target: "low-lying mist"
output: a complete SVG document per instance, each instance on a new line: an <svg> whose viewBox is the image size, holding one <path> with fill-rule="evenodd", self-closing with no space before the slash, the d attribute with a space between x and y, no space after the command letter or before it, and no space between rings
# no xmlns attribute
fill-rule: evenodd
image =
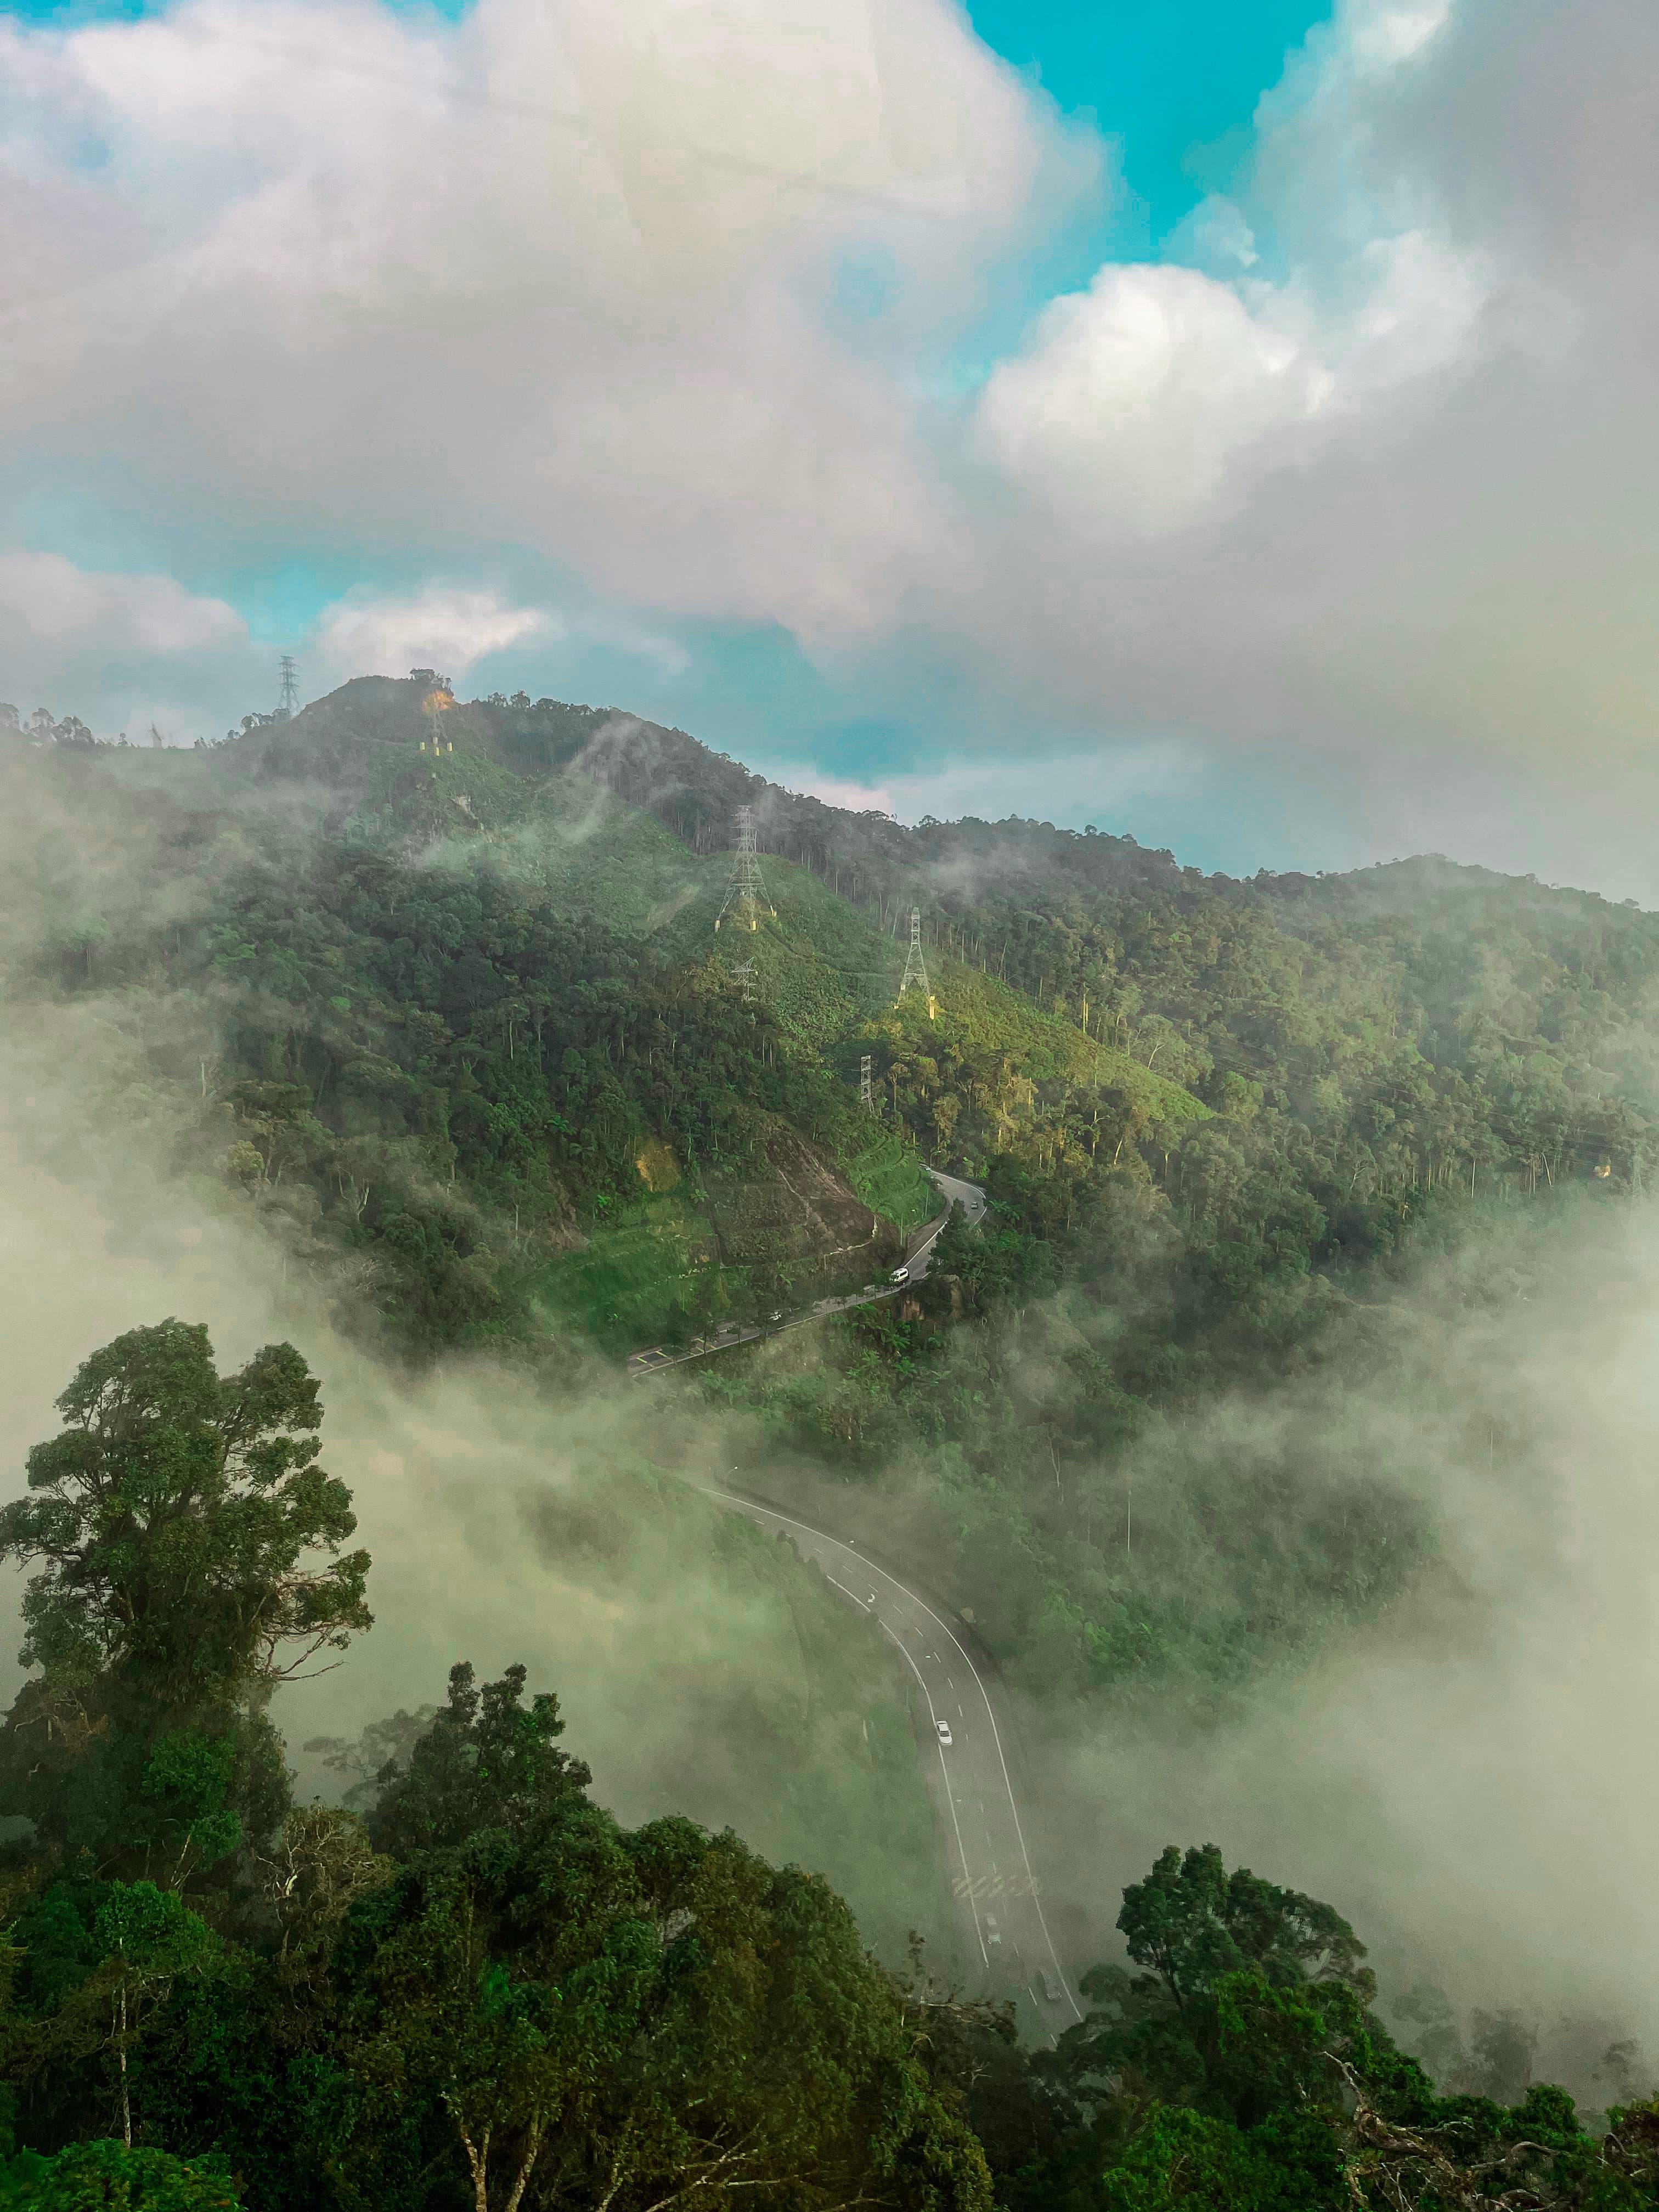
<svg viewBox="0 0 1659 2212"><path fill-rule="evenodd" d="M1445 1993L1464 2014L1512 2010L1523 2033L1538 2035L1534 2077L1565 2079L1593 2104L1620 2092L1601 2057L1618 2040L1659 2045L1659 2004L1650 1969L1659 1915L1641 1844L1659 1818L1659 1769L1647 1752L1646 1716L1659 1666L1659 1494L1653 1471L1659 1420L1659 1218L1626 1202L1534 1213L1519 1207L1409 1287L1410 1318L1382 1364L1359 1386L1316 1373L1273 1395L1217 1406L1186 1448L1238 1469L1285 1438L1367 1487L1386 1479L1422 1500L1431 1515L1434 1553L1374 1622L1329 1638L1312 1665L1285 1665L1198 1713L1179 1694L1152 1692L1116 1701L1109 1722L1052 1726L1046 1741L1056 1765L1052 1881L1108 1919L1117 1892L1169 1840L1215 1840L1227 1859L1334 1902L1365 1938L1405 2040L1422 2038L1396 2002L1420 1983ZM1155 1471L1134 1469L1143 1494Z"/></svg>
<svg viewBox="0 0 1659 2212"><path fill-rule="evenodd" d="M1117 1896L1168 1841L1218 1843L1227 1860L1328 1899L1358 1926L1408 2040L1421 2027L1397 2010L1413 1986L1432 1984L1462 2015L1512 2010L1535 2066L1599 2103L1615 2092L1601 2055L1623 2039L1659 2048L1659 2006L1648 1970L1659 1920L1640 1846L1659 1806L1644 1723L1659 1655L1659 1509L1651 1467L1658 1404L1659 1224L1644 1204L1509 1210L1483 1237L1396 1287L1369 1366L1311 1370L1273 1393L1226 1400L1185 1425L1182 1446L1221 1483L1274 1451L1311 1462L1360 1510L1380 1483L1419 1503L1434 1534L1433 1554L1375 1620L1226 1692L1197 1699L1178 1683L1098 1699L1020 1698L1049 1915L1073 1973L1115 1950ZM888 1954L919 1924L950 1954L954 1922L900 1688L884 1650L811 1574L694 1495L681 1476L764 1468L765 1431L746 1413L718 1413L673 1384L626 1388L578 1345L539 1378L474 1361L411 1376L379 1363L335 1319L349 1291L294 1269L244 1200L176 1167L166 1102L149 1091L118 1001L88 999L74 1007L13 1007L0 1063L0 1224L12 1297L0 1368L12 1486L27 1445L54 1429L52 1400L87 1352L125 1329L173 1314L207 1322L222 1368L274 1338L295 1341L325 1383L325 1462L354 1489L378 1624L337 1669L281 1693L276 1713L307 1790L339 1785L301 1746L441 1697L447 1668L465 1656L487 1677L517 1659L562 1698L571 1747L594 1767L596 1795L628 1820L679 1810L827 1872ZM1157 1523L1158 1449L1133 1462L1138 1513ZM855 1487L842 1502L878 1527L884 1499ZM905 1501L895 1494L890 1537L903 1556Z"/></svg>
<svg viewBox="0 0 1659 2212"><path fill-rule="evenodd" d="M1202 1409L1162 1417L1092 1468L1053 1459L1036 1421L1024 1519L1004 1516L991 1550L981 1486L970 1470L896 1455L879 1484L842 1486L782 1448L778 1486L798 1504L941 1577L994 1641L1013 1587L1042 1588L1014 1548L1045 1494L1082 1534L1091 1510L1094 1565L1073 1565L1070 1588L1103 1587L1119 1562L1118 1601L1154 1616L1146 1649L1180 1655L1184 1621L1214 1624L1209 1668L1154 1664L1080 1691L1070 1620L1024 1618L1007 1686L1022 1723L1053 1923L1078 1967L1121 1950L1112 1927L1121 1893L1169 1843L1216 1842L1226 1860L1333 1902L1370 1945L1387 2013L1441 2073L1519 2094L1530 2041L1534 2078L1565 2079L1591 2105L1620 2093L1620 2066L1602 2063L1610 2045L1659 2045L1659 2008L1646 1966L1659 1921L1639 1849L1659 1805L1641 1720L1659 1664L1659 1506L1650 1468L1659 1413L1659 1218L1646 1201L1595 1189L1586 1198L1468 1207L1444 1249L1350 1280L1329 1330L1291 1379L1211 1395ZM1020 1321L1025 1380L1058 1404L1079 1336L1064 1296ZM1347 1524L1365 1527L1370 1556L1401 1550L1370 1611L1334 1587L1322 1620L1317 1580ZM1249 1635L1293 1585L1310 1626L1295 1639ZM1500 2055L1482 2069L1474 2045L1483 2038Z"/></svg>
<svg viewBox="0 0 1659 2212"><path fill-rule="evenodd" d="M301 1274L240 1199L172 1167L162 1102L147 1127L143 1084L108 1007L15 1009L0 1057L0 1240L12 1293L0 1357L9 1493L15 1494L27 1445L56 1431L52 1401L87 1353L125 1330L173 1315L206 1322L222 1370L274 1339L294 1341L324 1382L324 1462L353 1490L377 1625L335 1666L279 1692L274 1710L305 1793L336 1796L342 1784L302 1747L315 1737L350 1738L392 1711L441 1702L447 1667L465 1657L488 1679L517 1660L562 1698L571 1747L593 1767L595 1796L629 1822L669 1809L738 1830L759 1850L818 1867L856 1904L870 1936L896 1957L911 1925L926 1925L949 1950L952 1923L901 1689L874 1631L847 1619L822 1578L742 1519L718 1513L686 1480L721 1471L724 1441L708 1419L621 1384L574 1344L562 1382L550 1385L478 1360L414 1376L384 1366L334 1325L341 1286ZM18 1578L8 1577L8 1648L16 1651Z"/></svg>

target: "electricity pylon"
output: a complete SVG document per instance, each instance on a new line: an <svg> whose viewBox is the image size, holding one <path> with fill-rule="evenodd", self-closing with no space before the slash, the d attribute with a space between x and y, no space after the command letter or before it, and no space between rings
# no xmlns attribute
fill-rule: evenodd
<svg viewBox="0 0 1659 2212"><path fill-rule="evenodd" d="M733 964L729 970L734 980L741 981L744 1004L752 1001L756 965L752 958L746 963Z"/></svg>
<svg viewBox="0 0 1659 2212"><path fill-rule="evenodd" d="M897 998L901 999L913 988L919 989L927 999L929 1019L933 1018L936 1012L936 1001L932 992L921 945L921 920L920 908L913 906L910 912L910 945Z"/></svg>
<svg viewBox="0 0 1659 2212"><path fill-rule="evenodd" d="M290 718L299 711L299 704L295 663L291 656L285 654L280 659L281 688L277 713L284 718Z"/></svg>
<svg viewBox="0 0 1659 2212"><path fill-rule="evenodd" d="M865 1054L860 1057L860 1097L861 1107L872 1113L875 1109L872 1090L872 1055Z"/></svg>
<svg viewBox="0 0 1659 2212"><path fill-rule="evenodd" d="M716 933L728 916L746 923L752 931L757 928L758 915L763 909L775 919L775 910L770 904L758 865L757 847L752 808L744 805L738 809L738 837L726 896L714 925Z"/></svg>

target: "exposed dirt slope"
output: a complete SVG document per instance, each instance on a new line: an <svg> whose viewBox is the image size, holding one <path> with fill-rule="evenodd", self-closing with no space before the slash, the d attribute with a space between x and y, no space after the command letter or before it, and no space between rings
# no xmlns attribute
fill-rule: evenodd
<svg viewBox="0 0 1659 2212"><path fill-rule="evenodd" d="M777 1125L763 1140L769 1175L729 1182L711 1178L708 1182L709 1211L724 1261L729 1265L781 1264L812 1259L836 1271L866 1264L873 1269L895 1266L900 1257L902 1241L891 1224L866 1207L825 1151L787 1126Z"/></svg>

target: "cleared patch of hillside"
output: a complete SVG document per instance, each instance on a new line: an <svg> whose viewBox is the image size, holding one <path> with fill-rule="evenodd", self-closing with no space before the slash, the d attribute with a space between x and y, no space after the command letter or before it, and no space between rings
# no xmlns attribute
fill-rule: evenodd
<svg viewBox="0 0 1659 2212"><path fill-rule="evenodd" d="M697 873L696 889L662 929L664 943L685 959L717 962L729 972L752 963L751 989L794 1042L816 1052L892 998L902 969L902 957L860 912L805 869L774 858L762 863L769 903L750 929L738 915L714 927L730 880L731 854L719 854L702 860L686 855Z"/></svg>
<svg viewBox="0 0 1659 2212"><path fill-rule="evenodd" d="M618 1355L657 1342L672 1328L671 1315L695 1302L695 1285L718 1256L713 1230L694 1193L681 1191L665 1196L643 1194L633 1203L613 1202L599 1214L580 1250L559 1255L544 1270L537 1285L539 1300L553 1315L576 1325Z"/></svg>
<svg viewBox="0 0 1659 2212"><path fill-rule="evenodd" d="M863 1204L884 1216L902 1231L908 1231L938 1217L941 1204L937 1187L928 1178L904 1130L883 1129L866 1147L843 1162L848 1180Z"/></svg>
<svg viewBox="0 0 1659 2212"><path fill-rule="evenodd" d="M643 1164L638 1198L592 1207L582 1248L561 1254L544 1269L538 1291L544 1305L593 1334L611 1350L624 1352L728 1319L755 1320L784 1302L794 1305L885 1273L902 1256L902 1232L935 1211L936 1195L909 1147L890 1133L880 1132L846 1171L828 1151L775 1121L763 1138L760 1158L740 1170L684 1179L667 1192L649 1190Z"/></svg>
<svg viewBox="0 0 1659 2212"><path fill-rule="evenodd" d="M781 1123L769 1132L764 1143L766 1173L707 1178L708 1207L724 1261L742 1265L790 1270L806 1261L823 1272L881 1269L895 1265L901 1251L891 1224L862 1200L824 1150Z"/></svg>

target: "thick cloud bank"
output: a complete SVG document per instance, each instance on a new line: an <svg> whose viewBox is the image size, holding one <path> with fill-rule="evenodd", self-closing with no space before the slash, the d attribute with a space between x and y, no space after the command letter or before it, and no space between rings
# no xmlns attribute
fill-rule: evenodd
<svg viewBox="0 0 1659 2212"><path fill-rule="evenodd" d="M1113 264L1046 301L1030 290L1111 187L1109 149L990 55L945 0L482 0L455 26L351 0L185 0L146 22L0 31L11 102L0 141L9 365L0 460L20 497L0 603L12 687L126 719L155 699L217 704L266 663L205 579L304 562L326 544L343 594L313 640L317 668L343 674L345 649L475 659L605 636L671 672L696 625L778 624L839 673L904 635L996 672L963 750L1170 738L1318 763L1344 760L1401 842L1458 843L1447 817L1474 817L1480 858L1547 850L1549 867L1625 888L1652 714L1654 269L1644 235L1653 179L1659 24L1638 0L1343 0L1261 100L1250 160L1186 220L1161 263ZM118 506L125 535L166 550L60 581L66 612L41 609L38 568L65 493ZM541 605L557 575L582 604Z"/></svg>

